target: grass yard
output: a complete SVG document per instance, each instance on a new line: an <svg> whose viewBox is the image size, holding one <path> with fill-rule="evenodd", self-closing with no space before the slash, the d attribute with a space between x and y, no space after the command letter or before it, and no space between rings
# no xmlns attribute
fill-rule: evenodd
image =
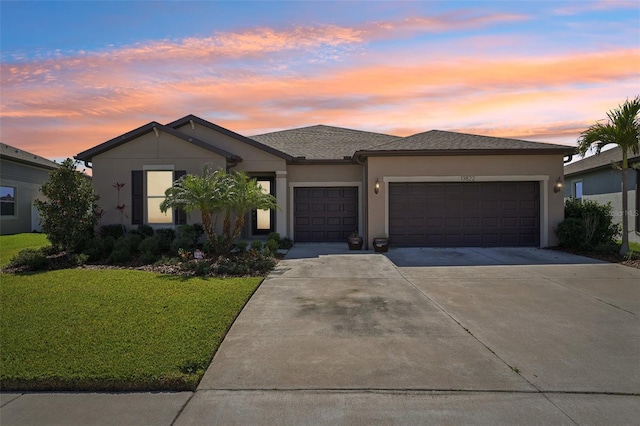
<svg viewBox="0 0 640 426"><path fill-rule="evenodd" d="M2 390L194 390L228 329L246 302L261 282L262 278L207 279L166 276L142 271L69 269L24 275L3 274L0 278L1 323L0 338L1 354L0 379ZM3 236L1 249L3 262L8 244Z"/></svg>
<svg viewBox="0 0 640 426"><path fill-rule="evenodd" d="M5 267L14 256L22 249L31 248L37 249L51 244L48 241L45 234L31 233L24 233L22 234L0 236L0 268Z"/></svg>

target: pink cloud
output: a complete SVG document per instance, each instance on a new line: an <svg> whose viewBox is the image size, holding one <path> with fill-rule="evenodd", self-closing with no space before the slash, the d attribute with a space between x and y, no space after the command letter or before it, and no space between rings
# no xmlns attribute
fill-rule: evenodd
<svg viewBox="0 0 640 426"><path fill-rule="evenodd" d="M475 14L468 12L365 24L351 28L332 25L295 27L284 30L256 28L234 33L216 33L210 37L155 41L110 51L56 55L44 59L2 64L1 140L43 156L59 158L72 155L153 120L169 122L190 112L246 135L280 129L320 123L405 135L435 128L526 138L561 138L563 142L591 117L599 118L625 96L634 96L640 71L628 64L640 62L638 49L612 49L602 52L579 52L567 55L517 56L495 53L495 47L510 42L488 37L472 39L478 53L462 56L450 53L451 45L442 45L427 57L408 50L389 58L364 54L368 41L401 37L408 32L439 32L524 20L525 15Z"/></svg>

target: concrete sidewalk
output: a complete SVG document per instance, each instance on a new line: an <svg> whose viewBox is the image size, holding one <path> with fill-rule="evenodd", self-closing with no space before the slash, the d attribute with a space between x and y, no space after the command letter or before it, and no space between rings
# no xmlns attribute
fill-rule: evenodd
<svg viewBox="0 0 640 426"><path fill-rule="evenodd" d="M426 260L445 253L414 250L393 250L386 256L369 252L351 253L332 245L297 245L268 277L234 323L195 393L93 394L2 394L1 425L60 424L246 425L495 424L594 424L636 424L640 414L640 271L555 252L529 251L475 252L482 264L458 266L421 266ZM440 259L446 263L462 263L456 254Z"/></svg>

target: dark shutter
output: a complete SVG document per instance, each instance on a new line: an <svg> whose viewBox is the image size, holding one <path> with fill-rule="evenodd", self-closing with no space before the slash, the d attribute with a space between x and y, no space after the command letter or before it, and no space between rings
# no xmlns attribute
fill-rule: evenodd
<svg viewBox="0 0 640 426"><path fill-rule="evenodd" d="M144 210L143 207L144 203L143 194L143 171L139 170L134 170L131 172L132 192L131 208L132 214L132 225L143 224L143 214Z"/></svg>
<svg viewBox="0 0 640 426"><path fill-rule="evenodd" d="M186 212L182 209L178 208L176 208L174 214L174 220L176 225L180 225L188 223L187 222ZM186 171L182 170L175 170L174 173L174 181L185 175L186 175Z"/></svg>

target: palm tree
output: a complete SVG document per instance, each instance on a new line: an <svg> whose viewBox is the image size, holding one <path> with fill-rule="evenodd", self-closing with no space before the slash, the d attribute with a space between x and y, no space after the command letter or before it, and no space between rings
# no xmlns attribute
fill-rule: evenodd
<svg viewBox="0 0 640 426"><path fill-rule="evenodd" d="M210 242L215 245L217 238L215 230L216 215L223 210L228 203L227 199L229 179L227 173L221 169L214 170L210 165L205 165L200 176L196 175L184 175L174 182L173 186L165 192L166 199L160 204L161 211L165 212L170 208L180 208L189 213L194 210L199 210L201 214L203 227Z"/></svg>
<svg viewBox="0 0 640 426"><path fill-rule="evenodd" d="M608 119L606 123L598 122L582 132L578 140L578 150L582 156L591 148L595 147L596 155L600 154L603 147L610 144L618 145L622 152L622 161L619 167L622 172L622 243L620 249L620 255L626 255L629 250L628 235L629 231L628 216L628 172L629 168L628 159L629 153L639 154L640 150L640 121L639 117L640 107L640 95L637 95L632 101L626 100L623 105L607 113Z"/></svg>
<svg viewBox="0 0 640 426"><path fill-rule="evenodd" d="M262 191L262 189L255 179L249 177L245 172L237 171L231 175L233 181L228 196L228 205L226 206L224 230L228 243L231 244L240 236L245 224L245 219L249 212L253 210L266 210L278 207L275 197ZM235 216L235 223L233 229L231 229L231 216L232 212Z"/></svg>
<svg viewBox="0 0 640 426"><path fill-rule="evenodd" d="M166 198L160 205L161 211L165 212L170 208L181 208L187 213L198 209L201 213L203 227L211 244L220 245L215 229L217 215L224 211L224 219L221 245L217 248L227 252L241 233L244 227L246 215L253 209L265 209L278 208L275 197L264 193L256 181L243 172L228 173L222 169L214 170L207 164L200 175L185 175L178 179L165 193ZM235 223L232 230L231 221L232 215L235 215Z"/></svg>

